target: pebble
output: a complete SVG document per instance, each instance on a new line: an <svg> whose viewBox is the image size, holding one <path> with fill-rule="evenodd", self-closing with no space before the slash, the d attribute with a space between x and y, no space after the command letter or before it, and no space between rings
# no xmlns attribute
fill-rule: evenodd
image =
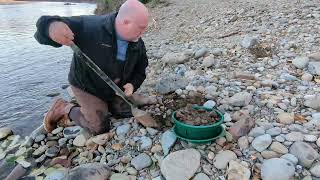
<svg viewBox="0 0 320 180"><path fill-rule="evenodd" d="M209 160L213 160L215 156L214 152L209 151L211 152L208 153L208 158Z"/></svg>
<svg viewBox="0 0 320 180"><path fill-rule="evenodd" d="M73 141L73 145L78 147L82 147L85 146L87 138L86 140L86 137L82 134L81 134L77 136L76 137Z"/></svg>
<svg viewBox="0 0 320 180"><path fill-rule="evenodd" d="M177 139L176 135L173 132L173 131L169 129L170 130L168 130L162 134L161 139L162 140L160 140L164 155L167 155L169 152L171 148L175 143Z"/></svg>
<svg viewBox="0 0 320 180"><path fill-rule="evenodd" d="M320 62L310 62L308 68L308 70L311 74L316 75L320 75Z"/></svg>
<svg viewBox="0 0 320 180"><path fill-rule="evenodd" d="M99 145L104 145L113 137L113 133L106 133L102 134L92 137L88 140L89 142L89 140Z"/></svg>
<svg viewBox="0 0 320 180"><path fill-rule="evenodd" d="M239 138L238 141L238 145L241 151L242 150L247 149L249 147L249 143L248 138L247 136L243 136Z"/></svg>
<svg viewBox="0 0 320 180"><path fill-rule="evenodd" d="M40 163L44 161L45 160L47 156L44 154L42 155L34 161L37 163Z"/></svg>
<svg viewBox="0 0 320 180"><path fill-rule="evenodd" d="M292 113L286 113L282 112L276 117L278 117L278 121L279 123L288 125L293 123L294 121L294 114Z"/></svg>
<svg viewBox="0 0 320 180"><path fill-rule="evenodd" d="M155 136L159 131L158 130L153 128L148 127L146 128L147 132L151 135L149 136Z"/></svg>
<svg viewBox="0 0 320 180"><path fill-rule="evenodd" d="M319 109L320 107L320 95L308 95L310 96L305 96L304 99L305 99L304 101L304 105L307 107L309 107L313 109Z"/></svg>
<svg viewBox="0 0 320 180"><path fill-rule="evenodd" d="M269 129L265 132L268 134L272 136L276 136L281 134L281 128L277 127L275 127L270 129Z"/></svg>
<svg viewBox="0 0 320 180"><path fill-rule="evenodd" d="M38 157L42 155L44 153L46 153L44 152L48 149L47 148L46 146L40 146L39 148L34 151L32 155L36 157Z"/></svg>
<svg viewBox="0 0 320 180"><path fill-rule="evenodd" d="M140 150L147 150L151 148L152 146L152 142L151 138L144 136L140 138Z"/></svg>
<svg viewBox="0 0 320 180"><path fill-rule="evenodd" d="M266 135L262 135L255 138L252 143L252 147L258 151L261 152L268 148L272 141L272 139L270 135L268 134L264 134Z"/></svg>
<svg viewBox="0 0 320 180"><path fill-rule="evenodd" d="M287 141L294 141L292 142L299 141L303 141L304 139L304 135L300 132L290 132L292 133L288 133L285 137Z"/></svg>
<svg viewBox="0 0 320 180"><path fill-rule="evenodd" d="M316 163L313 165L312 166L310 169L311 174L316 177L320 178L320 163L318 163L320 162Z"/></svg>
<svg viewBox="0 0 320 180"><path fill-rule="evenodd" d="M195 52L195 56L194 57L195 59L199 59L199 58L204 56L208 53L208 49L206 48L202 48L200 49Z"/></svg>
<svg viewBox="0 0 320 180"><path fill-rule="evenodd" d="M68 170L68 174L63 178L72 180L75 179L87 180L100 179L109 179L109 178L111 175L111 171L109 167L105 164L99 163L88 163L76 167L70 170Z"/></svg>
<svg viewBox="0 0 320 180"><path fill-rule="evenodd" d="M283 136L279 135L280 136L276 136L275 139L276 141L281 142L285 142L285 138Z"/></svg>
<svg viewBox="0 0 320 180"><path fill-rule="evenodd" d="M125 125L118 126L116 130L116 134L119 136L125 136L129 131L131 127L131 125L129 124L123 124Z"/></svg>
<svg viewBox="0 0 320 180"><path fill-rule="evenodd" d="M210 55L206 57L205 57L202 63L203 66L208 68L214 65L215 63L216 65L216 59L215 61L214 56Z"/></svg>
<svg viewBox="0 0 320 180"><path fill-rule="evenodd" d="M313 162L320 157L317 151L311 146L307 143L298 141L298 142L293 143L289 150L289 152L298 158L299 162L299 164L305 167L310 168Z"/></svg>
<svg viewBox="0 0 320 180"><path fill-rule="evenodd" d="M43 134L39 134L41 135L36 136L35 140L33 140L37 143L40 142L45 139L45 135Z"/></svg>
<svg viewBox="0 0 320 180"><path fill-rule="evenodd" d="M256 127L254 128L250 131L248 135L252 137L257 137L261 135L264 135L265 134L265 130L261 127Z"/></svg>
<svg viewBox="0 0 320 180"><path fill-rule="evenodd" d="M270 147L271 150L278 153L283 154L284 154L288 153L288 150L285 146L278 142L273 142Z"/></svg>
<svg viewBox="0 0 320 180"><path fill-rule="evenodd" d="M255 37L247 35L246 35L242 41L241 44L241 46L247 49L251 48L252 47L257 44L258 44L259 39L257 38L259 37Z"/></svg>
<svg viewBox="0 0 320 180"><path fill-rule="evenodd" d="M206 101L203 105L203 107L209 109L213 109L214 108L216 104L215 101L211 100Z"/></svg>
<svg viewBox="0 0 320 180"><path fill-rule="evenodd" d="M63 130L63 134L65 138L70 139L74 138L79 135L82 130L82 128L78 126L73 126L71 127L67 127Z"/></svg>
<svg viewBox="0 0 320 180"><path fill-rule="evenodd" d="M0 140L4 139L10 135L12 134L12 130L10 128L4 127L2 128L0 128Z"/></svg>
<svg viewBox="0 0 320 180"><path fill-rule="evenodd" d="M200 159L201 155L200 154L197 150L193 149L184 149L186 150L181 150L171 153L167 156L165 158L162 162L160 168L161 168L161 172L165 178L166 179L189 179L194 176L200 166Z"/></svg>
<svg viewBox="0 0 320 180"><path fill-rule="evenodd" d="M251 94L247 92L239 92L241 93L237 93L230 98L229 99L228 103L232 106L241 107L249 105L250 101L251 103L252 98L252 94Z"/></svg>
<svg viewBox="0 0 320 180"><path fill-rule="evenodd" d="M309 73L304 73L301 77L302 80L305 81L312 81L313 77L313 75Z"/></svg>
<svg viewBox="0 0 320 180"><path fill-rule="evenodd" d="M56 157L54 156L58 155L59 151L59 148L58 148L54 146L55 147L52 147L48 149L45 151L45 155L49 157Z"/></svg>
<svg viewBox="0 0 320 180"><path fill-rule="evenodd" d="M152 164L152 160L149 155L146 154L146 153L142 153L132 159L131 161L131 165L137 170L138 170L138 171L150 166Z"/></svg>
<svg viewBox="0 0 320 180"><path fill-rule="evenodd" d="M63 131L63 127L59 127L55 129L50 133L55 135Z"/></svg>
<svg viewBox="0 0 320 180"><path fill-rule="evenodd" d="M226 173L228 177L229 180L249 180L251 175L251 173L249 169L240 163L236 161L233 160L229 162L229 165Z"/></svg>
<svg viewBox="0 0 320 180"><path fill-rule="evenodd" d="M277 153L273 151L264 150L266 151L261 152L262 157L266 159L276 158L280 157L280 154Z"/></svg>
<svg viewBox="0 0 320 180"><path fill-rule="evenodd" d="M58 140L58 143L61 148L63 146L67 143L68 139L66 138L62 138Z"/></svg>
<svg viewBox="0 0 320 180"><path fill-rule="evenodd" d="M291 179L294 175L295 171L295 168L293 164L289 161L284 159L278 158L273 158L263 161L261 168L261 176L263 180L287 180Z"/></svg>
<svg viewBox="0 0 320 180"><path fill-rule="evenodd" d="M313 135L305 134L304 136L304 140L308 142L316 142L317 140L317 136Z"/></svg>
<svg viewBox="0 0 320 180"><path fill-rule="evenodd" d="M192 180L210 180L210 179L206 174L202 173L198 173Z"/></svg>
<svg viewBox="0 0 320 180"><path fill-rule="evenodd" d="M166 54L162 57L161 61L168 64L180 64L185 62L188 61L189 57L183 53L174 53L170 52Z"/></svg>
<svg viewBox="0 0 320 180"><path fill-rule="evenodd" d="M289 154L285 154L280 157L283 159L284 159L288 160L294 164L295 165L299 164L298 163L298 161L297 157L292 154L288 153Z"/></svg>
<svg viewBox="0 0 320 180"><path fill-rule="evenodd" d="M302 69L306 67L307 67L307 66L309 62L309 58L307 57L295 57L297 58L293 59L292 64L297 68Z"/></svg>
<svg viewBox="0 0 320 180"><path fill-rule="evenodd" d="M320 147L320 137L319 137L316 142L317 146Z"/></svg>
<svg viewBox="0 0 320 180"><path fill-rule="evenodd" d="M228 164L231 160L233 160L237 159L237 156L233 151L227 150L223 151L220 151L216 156L213 161L213 165L218 169L226 169Z"/></svg>

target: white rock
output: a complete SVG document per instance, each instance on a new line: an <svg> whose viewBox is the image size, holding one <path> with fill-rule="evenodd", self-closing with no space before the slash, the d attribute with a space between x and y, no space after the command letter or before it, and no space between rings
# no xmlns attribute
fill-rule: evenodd
<svg viewBox="0 0 320 180"><path fill-rule="evenodd" d="M292 64L296 67L300 69L301 69L305 68L308 64L309 62L309 58L307 57L295 57L297 58L293 59Z"/></svg>
<svg viewBox="0 0 320 180"><path fill-rule="evenodd" d="M170 52L166 54L162 57L161 61L165 63L172 64L180 64L185 62L189 60L189 57L183 53L174 53Z"/></svg>
<svg viewBox="0 0 320 180"><path fill-rule="evenodd" d="M315 163L310 169L311 174L316 177L320 178L320 163L318 162L319 163Z"/></svg>
<svg viewBox="0 0 320 180"><path fill-rule="evenodd" d="M210 56L205 57L202 63L203 66L208 68L209 67L214 66L212 65L216 64L216 59L215 61L214 56L210 55Z"/></svg>
<svg viewBox="0 0 320 180"><path fill-rule="evenodd" d="M317 136L308 134L305 134L304 136L304 140L308 142L316 142L317 140Z"/></svg>
<svg viewBox="0 0 320 180"><path fill-rule="evenodd" d="M140 150L146 150L150 149L152 145L152 141L151 138L144 136L140 138Z"/></svg>
<svg viewBox="0 0 320 180"><path fill-rule="evenodd" d="M237 159L237 156L233 151L227 150L223 151L220 151L216 156L213 161L213 165L218 169L226 169L227 166L230 161L233 160Z"/></svg>
<svg viewBox="0 0 320 180"><path fill-rule="evenodd" d="M288 133L285 138L286 138L287 141L294 141L292 142L299 141L303 141L304 139L304 135L300 132L290 132L292 133Z"/></svg>
<svg viewBox="0 0 320 180"><path fill-rule="evenodd" d="M305 99L304 104L307 108L308 107L312 108L316 110L320 108L320 95L314 95L308 96L308 95L303 98Z"/></svg>
<svg viewBox="0 0 320 180"><path fill-rule="evenodd" d="M148 127L146 129L147 131L151 136L155 136L159 131L158 130L153 128Z"/></svg>
<svg viewBox="0 0 320 180"><path fill-rule="evenodd" d="M12 130L10 128L4 127L2 128L0 128L0 140L4 139L10 135L12 134Z"/></svg>
<svg viewBox="0 0 320 180"><path fill-rule="evenodd" d="M241 151L242 150L247 149L249 147L249 143L248 138L247 136L243 136L239 138L238 141L238 145Z"/></svg>
<svg viewBox="0 0 320 180"><path fill-rule="evenodd" d="M263 180L289 180L293 177L295 172L295 168L293 164L289 161L284 159L278 158L273 158L264 161L261 167L261 176Z"/></svg>
<svg viewBox="0 0 320 180"><path fill-rule="evenodd" d="M229 165L227 170L227 174L228 180L249 180L250 178L251 173L249 169L240 163L234 160L233 160L229 162Z"/></svg>
<svg viewBox="0 0 320 180"><path fill-rule="evenodd" d="M238 93L234 95L230 98L229 99L228 103L233 106L240 107L249 105L250 101L251 103L252 98L252 94L251 94L247 92L241 92L239 93Z"/></svg>
<svg viewBox="0 0 320 180"><path fill-rule="evenodd" d="M262 135L255 138L252 143L252 147L258 151L261 152L268 148L272 141L272 139L270 135L268 134L264 134L266 135Z"/></svg>
<svg viewBox="0 0 320 180"><path fill-rule="evenodd" d="M279 113L277 117L278 117L278 122L284 124L292 124L294 121L294 114L292 113L286 113L282 112L280 113Z"/></svg>
<svg viewBox="0 0 320 180"><path fill-rule="evenodd" d="M73 141L73 145L75 146L82 147L85 145L87 139L86 138L83 134L78 135Z"/></svg>
<svg viewBox="0 0 320 180"><path fill-rule="evenodd" d="M197 150L193 149L185 149L187 150L182 150L171 153L167 156L165 158L162 162L161 165L161 172L166 179L179 180L187 180L194 176L200 165L200 159L201 155L200 154Z"/></svg>
<svg viewBox="0 0 320 180"><path fill-rule="evenodd" d="M199 59L199 58L204 56L208 53L208 49L204 48L202 48L200 49L195 52L195 56L194 57L195 59Z"/></svg>
<svg viewBox="0 0 320 180"><path fill-rule="evenodd" d="M210 109L214 108L216 104L215 101L211 100L207 100L209 101L205 102L203 106L206 108Z"/></svg>

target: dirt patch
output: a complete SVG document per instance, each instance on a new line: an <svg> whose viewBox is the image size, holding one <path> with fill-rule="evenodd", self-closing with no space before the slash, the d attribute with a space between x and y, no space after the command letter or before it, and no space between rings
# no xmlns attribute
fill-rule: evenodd
<svg viewBox="0 0 320 180"><path fill-rule="evenodd" d="M209 125L213 124L219 120L219 115L214 111L207 111L203 109L199 109L197 110L193 108L191 104L188 104L186 107L181 109L177 111L176 116L176 118L185 123L191 125L198 126L202 126Z"/></svg>

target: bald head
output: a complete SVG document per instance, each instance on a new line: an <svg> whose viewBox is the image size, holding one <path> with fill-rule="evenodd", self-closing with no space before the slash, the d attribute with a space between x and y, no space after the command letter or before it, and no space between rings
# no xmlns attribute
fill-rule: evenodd
<svg viewBox="0 0 320 180"><path fill-rule="evenodd" d="M149 15L148 10L142 3L137 0L127 0L120 8L117 16L115 24L117 33L123 38L128 41L137 41L145 31L148 25L148 19Z"/></svg>

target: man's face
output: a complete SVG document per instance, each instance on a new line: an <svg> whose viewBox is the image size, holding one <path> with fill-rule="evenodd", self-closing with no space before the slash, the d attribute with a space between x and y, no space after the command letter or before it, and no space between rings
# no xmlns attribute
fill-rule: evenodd
<svg viewBox="0 0 320 180"><path fill-rule="evenodd" d="M135 42L139 41L138 40L146 30L148 25L148 21L147 18L137 18L133 19L128 19L124 21L125 37L122 38L124 38L128 41Z"/></svg>

